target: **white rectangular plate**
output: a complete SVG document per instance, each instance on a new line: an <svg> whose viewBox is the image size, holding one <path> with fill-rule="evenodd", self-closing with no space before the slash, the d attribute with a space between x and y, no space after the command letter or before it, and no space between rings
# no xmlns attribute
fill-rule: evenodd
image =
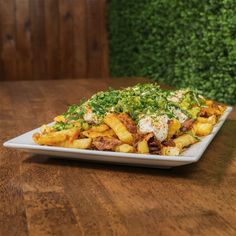
<svg viewBox="0 0 236 236"><path fill-rule="evenodd" d="M85 150L68 148L47 146L41 146L34 143L32 139L32 133L39 132L39 128L33 130L8 141L4 143L4 146L10 148L21 149L33 153L38 154L42 154L54 156L58 158L63 158L84 160L106 162L120 164L151 167L158 167L167 168L189 164L198 161L207 147L215 136L223 124L229 114L232 110L232 107L227 107L226 111L214 128L211 134L202 138L201 141L193 145L184 152L179 156L167 156L144 154L120 153L107 151Z"/></svg>

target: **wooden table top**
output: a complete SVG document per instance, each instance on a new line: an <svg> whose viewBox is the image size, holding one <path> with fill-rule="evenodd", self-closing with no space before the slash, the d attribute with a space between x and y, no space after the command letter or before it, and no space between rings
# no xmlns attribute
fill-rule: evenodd
<svg viewBox="0 0 236 236"><path fill-rule="evenodd" d="M68 160L53 159L43 155L33 155L16 150L7 149L2 146L3 142L22 133L49 122L58 114L64 112L69 104L77 103L82 97L87 98L97 91L107 88L109 84L116 88L133 84L143 79L127 79L123 78L109 81L91 79L50 81L6 82L0 82L0 137L1 141L0 150L0 235L143 235L236 235L236 110L234 110L221 129L198 163L166 170L100 164Z"/></svg>

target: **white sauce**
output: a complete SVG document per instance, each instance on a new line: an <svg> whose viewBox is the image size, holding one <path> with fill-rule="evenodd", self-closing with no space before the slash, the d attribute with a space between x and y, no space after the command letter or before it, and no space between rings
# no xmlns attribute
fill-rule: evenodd
<svg viewBox="0 0 236 236"><path fill-rule="evenodd" d="M86 112L83 117L83 118L86 122L93 123L97 123L97 118L95 114L94 114L90 108L88 108L87 107Z"/></svg>
<svg viewBox="0 0 236 236"><path fill-rule="evenodd" d="M179 109L175 108L174 107L172 111L173 113L179 121L181 123L182 123L189 118Z"/></svg>
<svg viewBox="0 0 236 236"><path fill-rule="evenodd" d="M167 115L158 116L158 117L154 119L150 117L146 117L141 119L138 124L140 133L145 134L151 132L153 132L155 136L159 141L163 141L167 138L168 132L168 119Z"/></svg>
<svg viewBox="0 0 236 236"><path fill-rule="evenodd" d="M140 120L138 124L140 133L145 134L151 132L153 132L152 121L151 117L147 117L143 118Z"/></svg>
<svg viewBox="0 0 236 236"><path fill-rule="evenodd" d="M180 90L177 91L171 94L171 96L167 98L168 101L175 102L177 103L181 101L182 97L183 97L184 91Z"/></svg>

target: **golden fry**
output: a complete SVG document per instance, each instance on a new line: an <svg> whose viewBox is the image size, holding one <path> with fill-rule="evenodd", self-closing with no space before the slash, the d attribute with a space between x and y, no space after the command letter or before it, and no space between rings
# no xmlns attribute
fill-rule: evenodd
<svg viewBox="0 0 236 236"><path fill-rule="evenodd" d="M103 132L109 129L109 125L108 127L106 124L102 124L98 126L93 126L90 130L97 132Z"/></svg>
<svg viewBox="0 0 236 236"><path fill-rule="evenodd" d="M226 110L226 106L220 105L218 107L220 111L220 112L222 116L225 110Z"/></svg>
<svg viewBox="0 0 236 236"><path fill-rule="evenodd" d="M181 126L180 122L176 119L172 119L170 122L169 128L168 131L168 136L167 138L169 139L174 135L180 130Z"/></svg>
<svg viewBox="0 0 236 236"><path fill-rule="evenodd" d="M101 136L105 136L110 137L115 136L115 134L113 130L112 129L108 129L110 130L107 130L103 132L98 132L90 130L89 130L82 132L83 135L90 138L95 138Z"/></svg>
<svg viewBox="0 0 236 236"><path fill-rule="evenodd" d="M206 105L208 106L212 106L214 102L211 100L206 100Z"/></svg>
<svg viewBox="0 0 236 236"><path fill-rule="evenodd" d="M213 115L207 118L202 117L198 117L197 120L199 123L209 123L214 125L215 123L216 125L217 119L215 115Z"/></svg>
<svg viewBox="0 0 236 236"><path fill-rule="evenodd" d="M81 139L77 139L72 142L71 142L67 140L64 141L56 144L55 146L57 146L69 148L70 148L87 149L91 147L92 141L92 139L90 138L85 138Z"/></svg>
<svg viewBox="0 0 236 236"><path fill-rule="evenodd" d="M42 125L40 128L40 130L42 134L46 134L54 131L52 127L47 125Z"/></svg>
<svg viewBox="0 0 236 236"><path fill-rule="evenodd" d="M132 144L133 142L133 138L132 134L128 131L122 122L117 118L115 114L109 114L105 116L104 121L106 124L112 128L120 140L125 143Z"/></svg>
<svg viewBox="0 0 236 236"><path fill-rule="evenodd" d="M220 116L223 114L226 108L226 106L220 105L218 105L214 103L210 104L212 103L208 103L211 105L208 105L208 106L201 109L201 113L202 113L208 117L213 115Z"/></svg>
<svg viewBox="0 0 236 236"><path fill-rule="evenodd" d="M193 136L189 134L184 134L178 137L173 140L177 148L178 147L181 151L181 149L197 142L199 140Z"/></svg>
<svg viewBox="0 0 236 236"><path fill-rule="evenodd" d="M77 138L79 133L79 129L77 128L73 128L71 129L54 132L42 134L37 133L33 135L33 138L36 143L40 145L56 145L67 140L70 142L72 142Z"/></svg>
<svg viewBox="0 0 236 236"><path fill-rule="evenodd" d="M92 139L90 138L86 138L82 139L77 139L73 141L72 146L73 148L86 149L90 148L91 147Z"/></svg>
<svg viewBox="0 0 236 236"><path fill-rule="evenodd" d="M137 146L137 149L138 153L144 154L148 154L149 153L149 149L148 144L146 140L142 140L144 141L139 142Z"/></svg>
<svg viewBox="0 0 236 236"><path fill-rule="evenodd" d="M45 134L41 134L37 133L33 134L33 138L36 143L40 145L56 145L58 143L65 141L67 137L65 133L57 132L52 132L54 133Z"/></svg>
<svg viewBox="0 0 236 236"><path fill-rule="evenodd" d="M116 153L117 152L118 152L133 153L134 151L134 147L128 144L122 144L118 146L115 148Z"/></svg>
<svg viewBox="0 0 236 236"><path fill-rule="evenodd" d="M164 146L161 148L161 155L173 156L177 156L181 153L182 149L181 147L176 147L166 146L168 147Z"/></svg>
<svg viewBox="0 0 236 236"><path fill-rule="evenodd" d="M213 129L213 124L207 123L202 123L196 122L198 123L195 123L192 130L195 135L199 136L203 136L207 135L211 133Z"/></svg>

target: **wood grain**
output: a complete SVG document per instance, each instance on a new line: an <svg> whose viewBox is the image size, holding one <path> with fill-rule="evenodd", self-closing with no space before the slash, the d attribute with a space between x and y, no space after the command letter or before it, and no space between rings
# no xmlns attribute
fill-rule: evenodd
<svg viewBox="0 0 236 236"><path fill-rule="evenodd" d="M32 65L32 63L31 32L30 27L29 0L24 0L20 1L15 1L16 7L16 39L16 48L17 72L19 80L24 80L25 76L27 78L32 78L33 74Z"/></svg>
<svg viewBox="0 0 236 236"><path fill-rule="evenodd" d="M106 0L0 0L0 80L32 80L76 78L108 78L108 49L106 19Z"/></svg>
<svg viewBox="0 0 236 236"><path fill-rule="evenodd" d="M60 65L61 73L62 77L67 78L72 78L73 76L72 74L74 70L74 60L75 60L73 51L74 47L73 46L74 42L73 31L73 25L74 17L72 12L73 8L73 0L59 0L60 30L60 55L61 67ZM63 46L67 44L67 48Z"/></svg>
<svg viewBox="0 0 236 236"><path fill-rule="evenodd" d="M77 76L82 77L82 78L87 76L87 66L88 58L89 58L87 54L87 42L89 39L87 36L87 14L85 10L86 9L86 0L82 0L74 2L73 12L74 20L74 27L73 31L74 35L74 47L75 59L74 57L75 63L75 76ZM103 54L107 53L106 52L105 49L105 45L104 47ZM107 37L106 39L106 46L107 44ZM106 61L106 62L108 66L108 61Z"/></svg>
<svg viewBox="0 0 236 236"><path fill-rule="evenodd" d="M100 164L68 160L54 159L44 155L34 155L1 147L4 141L52 120L53 117L65 111L68 104L76 103L83 97L87 98L97 91L103 90L109 86L117 88L146 81L140 78L119 78L108 81L104 79L97 83L97 79L61 80L59 84L56 80L42 81L30 81L0 82L0 95L1 99L0 112L0 200L0 235L128 235L213 235L220 236L236 234L236 124L236 111L234 110L208 148L199 162L189 165L166 170Z"/></svg>
<svg viewBox="0 0 236 236"><path fill-rule="evenodd" d="M6 78L7 77L14 79L18 78L17 77L17 71L16 50L16 42L15 21L15 1L13 0L5 1L7 0L2 0L0 1L1 29L1 45L2 43L1 48L2 48L1 53L2 73L3 73L0 77L1 80Z"/></svg>
<svg viewBox="0 0 236 236"><path fill-rule="evenodd" d="M46 24L45 25L46 43L46 47L45 51L46 57L46 64L47 78L51 78L57 79L62 78L62 75L60 75L60 60L59 53L58 53L60 49L59 46L59 31L60 33L59 25L60 27L59 20L59 7L57 4L58 0L47 0L44 5L45 9L45 20Z"/></svg>
<svg viewBox="0 0 236 236"><path fill-rule="evenodd" d="M88 49L87 49L90 60L88 64L88 77L92 78L96 77L96 73L101 73L102 68L101 64L102 56L101 57L102 51L101 37L102 29L101 18L102 10L100 7L100 1L92 0L87 0L87 36L90 40L88 42Z"/></svg>

